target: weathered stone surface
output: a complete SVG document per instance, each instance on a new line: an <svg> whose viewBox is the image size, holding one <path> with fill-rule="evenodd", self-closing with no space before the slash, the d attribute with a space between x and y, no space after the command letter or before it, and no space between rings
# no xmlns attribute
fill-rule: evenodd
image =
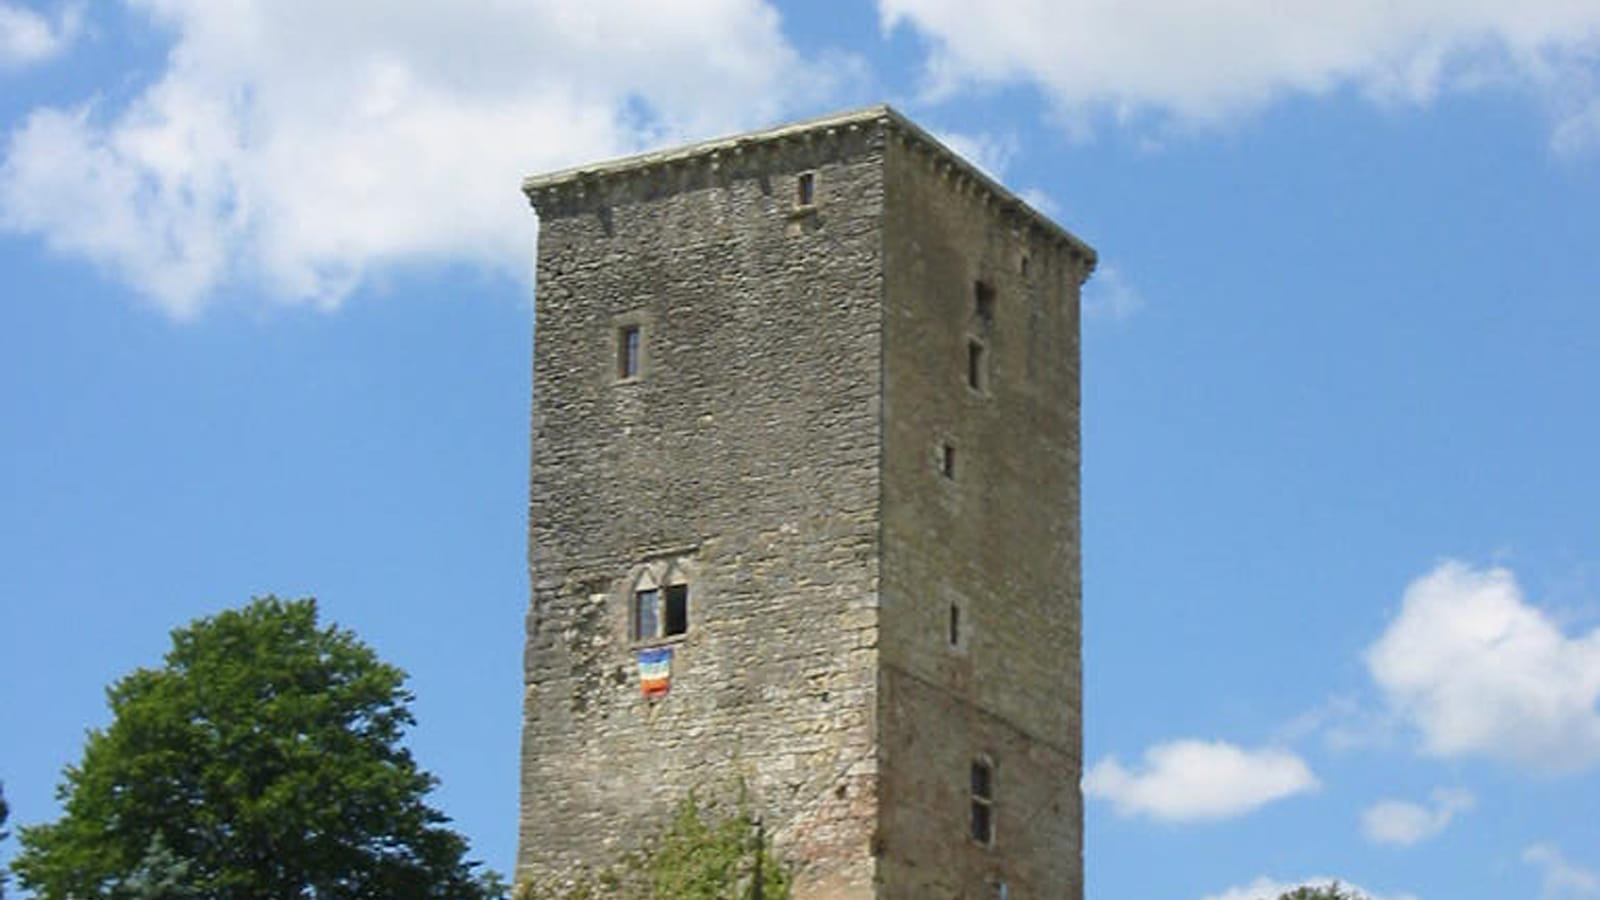
<svg viewBox="0 0 1600 900"><path fill-rule="evenodd" d="M800 898L992 897L1003 880L1014 898L1081 897L1078 467L1078 286L1093 266L1093 253L885 107L539 178L524 185L540 214L529 552L531 577L518 879L547 879L605 865L656 830L685 792L745 786L780 850L797 864ZM684 635L634 641L631 620L634 589L669 581L689 585L689 628ZM988 847L969 837L971 761L993 761L995 841ZM650 700L640 694L637 651L657 645L673 648L670 694ZM620 335L638 328L639 376L619 378ZM981 388L968 386L969 343L981 345ZM992 313L978 314L975 282L993 288ZM798 179L813 174L816 202L801 206ZM961 607L959 641L949 643L950 606ZM955 450L954 478L941 472L946 445Z"/></svg>

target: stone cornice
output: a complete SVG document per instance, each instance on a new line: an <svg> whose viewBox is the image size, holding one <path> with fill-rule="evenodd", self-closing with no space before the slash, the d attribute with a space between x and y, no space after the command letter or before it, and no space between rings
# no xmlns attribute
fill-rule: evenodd
<svg viewBox="0 0 1600 900"><path fill-rule="evenodd" d="M705 141L525 178L521 189L540 215L562 215L597 208L640 193L655 193L741 172L761 170L772 156L803 147L816 153L828 145L849 141L898 139L906 148L922 153L931 165L961 189L974 191L1014 222L1013 227L1038 229L1045 236L1065 245L1080 262L1083 280L1093 271L1098 257L1090 246L1037 210L889 105L878 105L752 132Z"/></svg>

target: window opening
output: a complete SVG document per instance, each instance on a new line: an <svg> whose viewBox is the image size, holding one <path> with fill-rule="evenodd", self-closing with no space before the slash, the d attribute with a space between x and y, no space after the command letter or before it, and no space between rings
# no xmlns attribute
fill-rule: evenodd
<svg viewBox="0 0 1600 900"><path fill-rule="evenodd" d="M950 604L949 611L948 638L950 646L955 647L959 645L960 631L960 610L959 606L955 604Z"/></svg>
<svg viewBox="0 0 1600 900"><path fill-rule="evenodd" d="M940 473L947 479L955 478L956 460L956 448L951 444L944 442L941 446L940 457Z"/></svg>
<svg viewBox="0 0 1600 900"><path fill-rule="evenodd" d="M968 342L967 369L967 379L969 387L975 390L982 390L983 382L984 346L979 341L973 340Z"/></svg>
<svg viewBox="0 0 1600 900"><path fill-rule="evenodd" d="M798 176L796 184L796 201L798 206L812 206L815 202L815 172L805 172Z"/></svg>
<svg viewBox="0 0 1600 900"><path fill-rule="evenodd" d="M1019 267L1021 275L1025 277L1029 275L1030 260L1027 255L1023 255L1021 258Z"/></svg>
<svg viewBox="0 0 1600 900"><path fill-rule="evenodd" d="M992 764L983 758L972 761L970 774L971 782L971 809L970 832L973 839L987 846L993 844L993 823L994 781Z"/></svg>
<svg viewBox="0 0 1600 900"><path fill-rule="evenodd" d="M649 640L686 634L688 629L688 586L683 584L635 591L633 607L633 640Z"/></svg>
<svg viewBox="0 0 1600 900"><path fill-rule="evenodd" d="M980 280L974 283L974 304L976 314L986 323L991 322L994 315L995 291L992 285L984 281Z"/></svg>
<svg viewBox="0 0 1600 900"><path fill-rule="evenodd" d="M619 379L629 379L638 378L640 371L641 347L641 331L639 325L629 325L621 327L618 337L618 351L617 370Z"/></svg>
<svg viewBox="0 0 1600 900"><path fill-rule="evenodd" d="M663 636L670 636L686 634L688 627L688 585L669 585L664 589Z"/></svg>
<svg viewBox="0 0 1600 900"><path fill-rule="evenodd" d="M659 619L658 614L659 591L654 588L636 591L634 595L634 607L633 611L634 631L633 636L635 640L649 639L658 636Z"/></svg>

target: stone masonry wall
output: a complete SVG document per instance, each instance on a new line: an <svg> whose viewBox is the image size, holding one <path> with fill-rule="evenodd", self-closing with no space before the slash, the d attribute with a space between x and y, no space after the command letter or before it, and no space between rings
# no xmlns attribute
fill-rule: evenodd
<svg viewBox="0 0 1600 900"><path fill-rule="evenodd" d="M518 880L559 878L610 863L640 845L690 789L725 795L741 780L781 852L800 863L797 897L872 897L875 869L870 847L877 802L876 704L880 418L882 131L871 127L588 182L540 203L529 562L533 582L528 631ZM683 637L645 643L673 647L670 694L643 699L628 618L634 577L669 571L689 585L689 630ZM617 340L623 325L642 331L640 377L619 381ZM796 176L816 171L815 207L796 210Z"/></svg>
<svg viewBox="0 0 1600 900"><path fill-rule="evenodd" d="M879 711L881 748L880 896L893 900L997 897L1003 881L1011 898L1082 900L1078 376L1078 286L1091 263L1086 254L1003 203L924 142L896 140L887 148L885 201L885 432ZM995 839L990 847L970 838L970 764L979 757L993 762ZM968 386L969 344L980 346L980 388ZM975 282L992 288L992 310L979 310ZM950 607L960 607L956 644L950 642ZM954 451L953 471L945 475L947 446Z"/></svg>

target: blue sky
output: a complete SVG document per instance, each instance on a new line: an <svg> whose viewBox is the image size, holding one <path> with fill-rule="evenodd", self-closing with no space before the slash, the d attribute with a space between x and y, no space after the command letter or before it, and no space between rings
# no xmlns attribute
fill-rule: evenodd
<svg viewBox="0 0 1600 900"><path fill-rule="evenodd" d="M59 769L77 759L85 729L106 723L102 686L161 657L170 629L258 594L305 595L411 673L419 722L411 745L443 783L436 798L491 866L508 871L514 850L535 219L517 191L521 175L870 103L889 101L1099 248L1103 264L1086 294L1083 383L1088 891L1096 899L1247 900L1311 878L1341 878L1383 899L1600 896L1600 480L1595 477L1600 377L1600 1L1183 4L1169 0L879 0L875 3L408 0L131 0L91 4L0 0L0 769L16 825L52 819Z"/></svg>

